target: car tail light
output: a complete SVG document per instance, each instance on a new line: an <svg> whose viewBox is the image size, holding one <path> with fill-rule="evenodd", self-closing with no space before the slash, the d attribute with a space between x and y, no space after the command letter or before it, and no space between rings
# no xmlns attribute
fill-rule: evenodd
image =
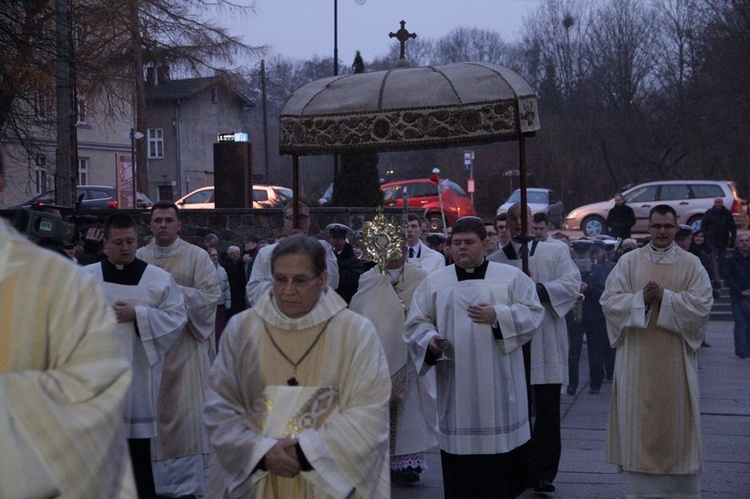
<svg viewBox="0 0 750 499"><path fill-rule="evenodd" d="M731 208L731 212L734 214L738 214L739 212L740 203L739 202L737 198L734 198Z"/></svg>
<svg viewBox="0 0 750 499"><path fill-rule="evenodd" d="M113 209L117 209L117 201L116 200L112 200L107 202L107 204L111 206Z"/></svg>

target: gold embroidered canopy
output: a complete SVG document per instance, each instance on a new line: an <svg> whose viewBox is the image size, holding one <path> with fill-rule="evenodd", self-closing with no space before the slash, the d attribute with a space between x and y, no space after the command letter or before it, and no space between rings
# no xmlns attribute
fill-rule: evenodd
<svg viewBox="0 0 750 499"><path fill-rule="evenodd" d="M449 65L412 68L401 68L384 71L337 76L313 81L298 89L286 103L280 115L280 154L310 155L369 150L379 152L460 146L518 139L523 134L529 134L540 129L536 95L528 83L513 71L495 64L480 62L466 62Z"/></svg>

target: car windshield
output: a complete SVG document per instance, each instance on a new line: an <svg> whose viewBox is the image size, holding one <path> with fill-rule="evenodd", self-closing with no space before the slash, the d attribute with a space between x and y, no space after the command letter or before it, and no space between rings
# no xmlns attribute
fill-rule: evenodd
<svg viewBox="0 0 750 499"><path fill-rule="evenodd" d="M540 204L547 204L547 194L542 191L527 191L527 203ZM520 190L515 190L507 200L506 203L516 203L521 201L520 196Z"/></svg>

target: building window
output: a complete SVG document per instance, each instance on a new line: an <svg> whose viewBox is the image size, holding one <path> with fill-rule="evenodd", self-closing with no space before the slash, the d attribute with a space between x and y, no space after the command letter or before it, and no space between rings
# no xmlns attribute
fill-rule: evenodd
<svg viewBox="0 0 750 499"><path fill-rule="evenodd" d="M46 93L40 88L34 93L34 108L35 114L37 119L43 119L46 115L46 110L47 104Z"/></svg>
<svg viewBox="0 0 750 499"><path fill-rule="evenodd" d="M89 158L79 158L78 161L78 182L77 180L78 185L88 185L88 174Z"/></svg>
<svg viewBox="0 0 750 499"><path fill-rule="evenodd" d="M49 190L49 175L46 168L46 156L42 155L38 155L35 159L34 178L34 184L35 194L41 194Z"/></svg>
<svg viewBox="0 0 750 499"><path fill-rule="evenodd" d="M87 112L85 96L81 94L77 94L77 110L76 108L77 115L77 123L81 124L85 124L87 119Z"/></svg>
<svg viewBox="0 0 750 499"><path fill-rule="evenodd" d="M147 133L148 139L148 158L164 158L164 150L163 129L148 129Z"/></svg>

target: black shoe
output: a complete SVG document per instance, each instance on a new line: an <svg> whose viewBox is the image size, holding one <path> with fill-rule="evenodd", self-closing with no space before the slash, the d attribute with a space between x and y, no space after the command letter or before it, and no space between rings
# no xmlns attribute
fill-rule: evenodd
<svg viewBox="0 0 750 499"><path fill-rule="evenodd" d="M534 487L534 492L538 492L545 493L555 492L556 488L552 483L547 480L543 479L539 479Z"/></svg>
<svg viewBox="0 0 750 499"><path fill-rule="evenodd" d="M590 394L596 394L600 393L600 387L598 386L590 386L589 393Z"/></svg>
<svg viewBox="0 0 750 499"><path fill-rule="evenodd" d="M420 481L419 473L414 467L408 467L402 470L401 469L400 481L404 483L411 484Z"/></svg>
<svg viewBox="0 0 750 499"><path fill-rule="evenodd" d="M569 395L573 395L575 394L577 389L577 385L568 385L566 389L566 393Z"/></svg>

